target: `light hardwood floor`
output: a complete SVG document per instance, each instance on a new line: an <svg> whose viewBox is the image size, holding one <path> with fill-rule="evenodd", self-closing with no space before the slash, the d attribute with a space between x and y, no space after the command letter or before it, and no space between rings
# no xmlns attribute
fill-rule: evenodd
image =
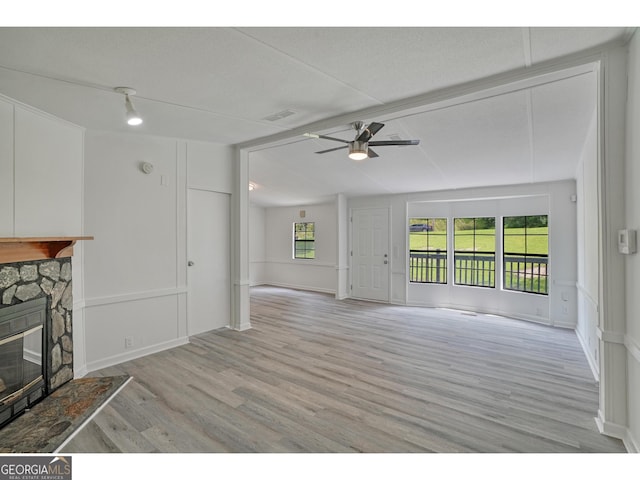
<svg viewBox="0 0 640 480"><path fill-rule="evenodd" d="M92 373L96 375L130 374L134 380L63 449L65 453L98 452L625 452L622 442L599 434L594 420L598 404L598 390L574 332L493 316L347 300L339 302L329 295L261 286L251 290L251 331L219 330L194 337L190 344Z"/></svg>

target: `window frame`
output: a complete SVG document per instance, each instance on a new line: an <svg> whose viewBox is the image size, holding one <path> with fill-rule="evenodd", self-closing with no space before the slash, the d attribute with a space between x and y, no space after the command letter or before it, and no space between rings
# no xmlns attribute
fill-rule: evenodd
<svg viewBox="0 0 640 480"><path fill-rule="evenodd" d="M502 217L502 277L502 289L506 291L547 296L549 295L549 225L549 214L542 214L540 215L510 215ZM524 218L524 232L516 234L506 234L505 221L514 218ZM546 237L546 254L534 253L529 251L529 237L542 237ZM535 217L546 217L546 234L527 232L531 228L540 228L538 227L528 227L528 219ZM507 251L507 236L518 237L524 237L524 252L513 252ZM523 285L522 288L518 288L520 284L520 264L525 264ZM513 263L517 263L517 272L512 269L507 270L508 264L512 265ZM513 288L513 274L516 273L518 280L515 288ZM528 275L528 269L527 264L531 264L530 275ZM527 290L527 282L530 282L530 288ZM541 291L541 284L544 284L544 291ZM508 279L510 279L510 286L507 286ZM523 260L513 261L519 257ZM537 279L537 289L534 288ZM508 256L513 259L508 261ZM537 275L535 273L537 267ZM544 269L544 273L540 273Z"/></svg>
<svg viewBox="0 0 640 480"><path fill-rule="evenodd" d="M293 222L292 245L292 258L295 260L312 260L316 258L315 253L315 244L316 238L315 233L315 222ZM304 230L300 231L306 238L310 233L312 238L298 239L298 225L305 225ZM306 248L298 249L298 243L303 243ZM304 252L304 256L298 256L298 252ZM311 224L311 229L306 228ZM310 243L311 248L307 248ZM311 252L311 256L307 255Z"/></svg>
<svg viewBox="0 0 640 480"><path fill-rule="evenodd" d="M420 284L444 285L448 284L448 261L449 217L408 217L409 253L409 283ZM425 235L426 241L427 249L411 249L411 234ZM431 237L441 237L444 236L444 248L429 249ZM420 231L412 230L411 226L425 224L431 229ZM444 229L434 230L437 221L439 222L444 221Z"/></svg>
<svg viewBox="0 0 640 480"><path fill-rule="evenodd" d="M497 264L496 258L497 250L497 235L495 229L496 217L492 216L479 216L475 217L452 217L453 265L453 285L463 287L496 288ZM494 228L493 239L493 251L483 250L476 250L476 239L479 235L475 232L479 230L476 226L478 219L493 219ZM473 231L473 250L459 250L456 248L457 232L464 232L469 230L456 230L458 220L473 220L473 229L468 231ZM476 281L480 272L483 279L487 273L489 277L488 284ZM472 264L471 268L462 268L458 266L463 260L465 263L471 260ZM465 280L470 271L471 278L470 282L464 282L460 281L462 277L462 271L465 272ZM490 268L485 268L485 262L490 262ZM481 268L476 267L477 262L482 262ZM492 254L493 259L482 258ZM468 234L464 234L460 236L468 236ZM490 236L481 234L479 236ZM472 258L462 258L463 256Z"/></svg>

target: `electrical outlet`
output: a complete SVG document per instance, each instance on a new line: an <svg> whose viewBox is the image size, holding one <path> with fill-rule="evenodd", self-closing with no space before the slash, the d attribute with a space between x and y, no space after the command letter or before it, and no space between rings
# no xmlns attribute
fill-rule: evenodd
<svg viewBox="0 0 640 480"><path fill-rule="evenodd" d="M134 345L134 341L133 337L125 337L125 348L132 348Z"/></svg>

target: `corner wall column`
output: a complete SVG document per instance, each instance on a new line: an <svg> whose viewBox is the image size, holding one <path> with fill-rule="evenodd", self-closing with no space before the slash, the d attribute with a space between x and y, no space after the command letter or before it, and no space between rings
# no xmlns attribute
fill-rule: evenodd
<svg viewBox="0 0 640 480"><path fill-rule="evenodd" d="M600 432L624 440L627 430L627 362L624 338L626 330L625 319L625 274L623 257L617 250L617 230L623 228L625 219L624 196L625 114L627 83L627 52L624 47L605 53L601 69L599 95L600 120L598 177L599 193L599 237L600 303L598 333L600 344L600 398L597 422Z"/></svg>
<svg viewBox="0 0 640 480"><path fill-rule="evenodd" d="M249 195L248 187L249 181L249 170L248 151L236 148L233 172L234 178L234 190L232 196L231 240L232 266L232 276L233 280L231 309L232 317L231 327L236 330L246 330L251 328L250 320L249 265Z"/></svg>
<svg viewBox="0 0 640 480"><path fill-rule="evenodd" d="M343 193L337 195L335 204L336 206L337 239L336 266L336 299L346 299L349 295L349 263L348 240L348 231L349 227L347 199Z"/></svg>

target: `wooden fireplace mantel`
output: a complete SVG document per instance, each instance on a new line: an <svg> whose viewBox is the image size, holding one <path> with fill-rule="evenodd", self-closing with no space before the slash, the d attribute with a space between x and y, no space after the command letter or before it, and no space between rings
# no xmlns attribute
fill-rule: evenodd
<svg viewBox="0 0 640 480"><path fill-rule="evenodd" d="M73 254L73 247L78 240L93 240L93 236L78 236L76 237L32 237L10 238L0 238L0 264L47 259L71 257Z"/></svg>

